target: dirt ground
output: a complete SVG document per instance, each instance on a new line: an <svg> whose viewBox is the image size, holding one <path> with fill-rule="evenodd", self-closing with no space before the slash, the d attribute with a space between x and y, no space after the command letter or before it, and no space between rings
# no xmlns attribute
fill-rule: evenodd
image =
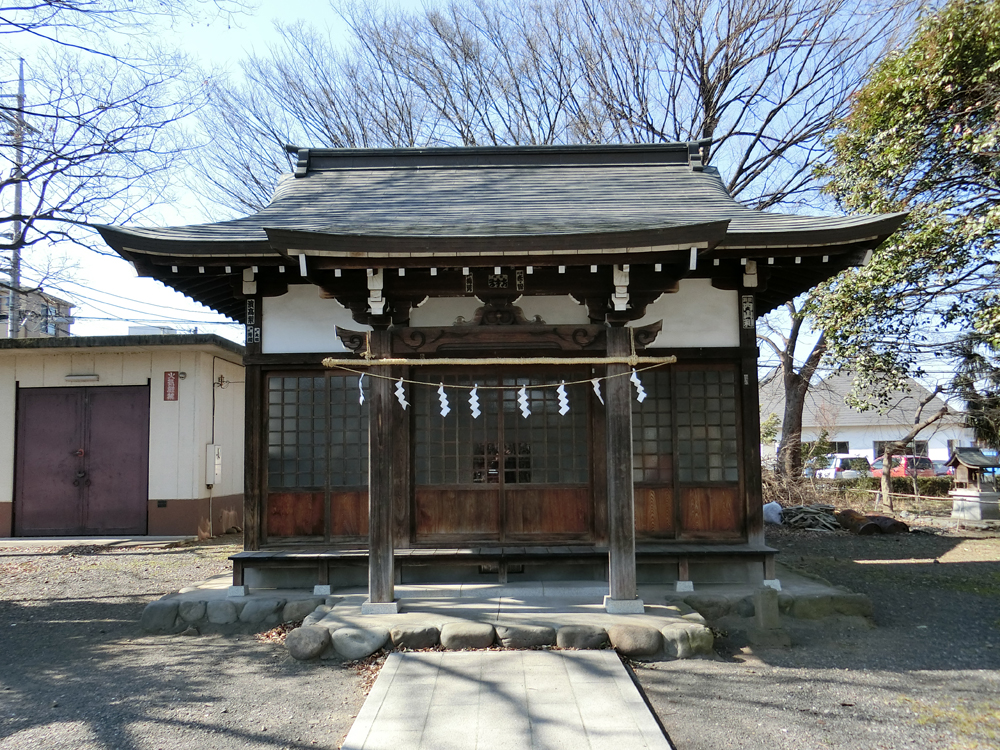
<svg viewBox="0 0 1000 750"><path fill-rule="evenodd" d="M767 541L780 550L781 563L869 596L874 604L874 628L846 620L816 624L785 620L793 641L792 649L756 650L748 646L745 634L732 630L717 642L720 661L676 662L636 668L638 678L678 750L836 748L846 750L929 748L960 750L1000 747L1000 534L975 531L938 529L904 535L861 537L848 534L788 530L769 527Z"/></svg>
<svg viewBox="0 0 1000 750"><path fill-rule="evenodd" d="M789 621L793 649L753 650L737 627L718 641L720 659L639 665L637 677L678 750L730 748L807 749L1000 748L1000 539L996 533L962 531L869 537L774 529L767 541L780 549L783 563L872 597L877 628L854 621L813 624ZM0 548L0 750L47 748L150 750L158 748L338 748L363 701L363 676L339 663L302 664L289 659L282 647L247 636L147 637L138 630L139 615L147 602L195 581L230 570L226 557L238 548L236 539L221 539L185 547L165 549Z"/></svg>
<svg viewBox="0 0 1000 750"><path fill-rule="evenodd" d="M360 675L338 663L304 664L288 658L284 648L249 636L151 637L142 635L137 622L146 603L198 580L230 570L227 556L242 548L234 537L175 549L101 549L62 547L23 549L0 548L0 750L161 750L339 747L364 700Z"/></svg>

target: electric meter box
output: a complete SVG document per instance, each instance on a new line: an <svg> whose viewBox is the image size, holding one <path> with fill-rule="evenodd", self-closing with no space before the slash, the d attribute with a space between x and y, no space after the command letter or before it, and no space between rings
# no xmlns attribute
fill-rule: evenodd
<svg viewBox="0 0 1000 750"><path fill-rule="evenodd" d="M222 455L221 446L213 444L206 445L206 476L205 481L207 486L213 486L221 482L222 474Z"/></svg>

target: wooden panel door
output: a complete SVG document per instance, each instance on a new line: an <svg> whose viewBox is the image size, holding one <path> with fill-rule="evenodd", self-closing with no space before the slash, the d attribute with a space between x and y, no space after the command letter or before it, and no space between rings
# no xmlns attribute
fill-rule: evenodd
<svg viewBox="0 0 1000 750"><path fill-rule="evenodd" d="M147 529L149 388L144 386L21 389L18 393L18 415L15 493L15 535L24 536L96 534L145 534Z"/></svg>
<svg viewBox="0 0 1000 750"><path fill-rule="evenodd" d="M501 532L500 515L500 494L497 488L419 488L415 490L414 507L415 536L419 540L432 543L466 543L499 541Z"/></svg>
<svg viewBox="0 0 1000 750"><path fill-rule="evenodd" d="M716 487L698 487L686 488L681 491L681 523L687 538L717 539L736 539L742 535L744 513L739 488L718 486Z"/></svg>
<svg viewBox="0 0 1000 750"><path fill-rule="evenodd" d="M531 389L531 385L558 382L556 374L508 377L440 374L427 376L447 384L468 387L478 383L481 415L474 419L465 405L467 391L451 390L452 409L447 416L441 416L437 393L428 388L414 389L414 476L413 539L416 544L473 543L525 543L544 544L592 541L594 533L594 498L590 480L590 451L589 390L580 385L567 386L571 411L562 415L555 386ZM520 386L528 386L529 416L523 416L517 399ZM565 369L557 377L571 379Z"/></svg>

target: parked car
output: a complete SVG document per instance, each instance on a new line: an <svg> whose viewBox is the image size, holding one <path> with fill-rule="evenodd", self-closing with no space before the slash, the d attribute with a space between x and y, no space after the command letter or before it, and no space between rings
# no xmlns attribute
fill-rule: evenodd
<svg viewBox="0 0 1000 750"><path fill-rule="evenodd" d="M934 460L933 462L936 472L936 476L950 476L954 475L954 467L948 466L947 461L941 460Z"/></svg>
<svg viewBox="0 0 1000 750"><path fill-rule="evenodd" d="M824 461L820 462L813 458L805 465L804 476L824 479L856 479L860 477L871 477L870 465L867 457L847 454L827 454ZM826 465L821 468L816 465L821 463Z"/></svg>
<svg viewBox="0 0 1000 750"><path fill-rule="evenodd" d="M933 462L928 457L911 455L894 455L892 459L891 477L904 476L931 477L936 476L936 469ZM875 477L881 477L883 472L883 458L879 457L871 466L871 475Z"/></svg>

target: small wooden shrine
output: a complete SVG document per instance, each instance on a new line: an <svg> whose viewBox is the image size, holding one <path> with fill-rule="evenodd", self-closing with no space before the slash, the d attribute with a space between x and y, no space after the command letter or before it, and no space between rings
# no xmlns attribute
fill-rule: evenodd
<svg viewBox="0 0 1000 750"><path fill-rule="evenodd" d="M952 517L967 520L1000 519L1000 490L997 473L1000 468L1000 456L986 456L979 448L958 447L946 465L954 467L954 487L948 494L953 498Z"/></svg>
<svg viewBox="0 0 1000 750"><path fill-rule="evenodd" d="M367 569L371 608L393 608L395 582L457 575L461 567L505 576L555 572L570 564L605 571L611 609L639 611L637 580L676 580L679 589L732 574L774 581L772 551L763 544L755 319L865 257L898 227L902 215L853 217L782 215L751 210L730 198L717 171L701 163L705 142L647 145L356 150L289 148L298 166L279 183L271 203L253 216L208 225L150 229L99 227L107 243L138 270L245 324L247 405L245 551L234 560L234 584L244 585L243 570L307 564L322 588L348 580L352 569Z"/></svg>

